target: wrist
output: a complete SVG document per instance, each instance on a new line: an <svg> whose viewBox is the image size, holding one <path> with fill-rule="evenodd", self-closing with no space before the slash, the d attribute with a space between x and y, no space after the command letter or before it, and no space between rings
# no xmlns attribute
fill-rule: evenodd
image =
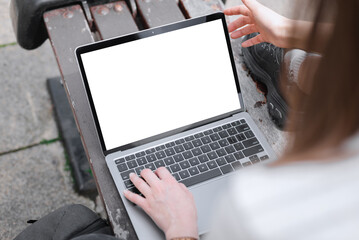
<svg viewBox="0 0 359 240"><path fill-rule="evenodd" d="M173 229L169 229L165 232L166 238L168 240L191 239L195 239L195 240L199 239L197 228L197 227L190 226L188 227L187 227L179 229L177 228Z"/></svg>

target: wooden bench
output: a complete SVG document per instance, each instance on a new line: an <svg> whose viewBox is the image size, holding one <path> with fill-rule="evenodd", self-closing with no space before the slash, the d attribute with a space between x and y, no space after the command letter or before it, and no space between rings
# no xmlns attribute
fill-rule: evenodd
<svg viewBox="0 0 359 240"><path fill-rule="evenodd" d="M77 46L138 31L142 29L154 27L217 11L223 9L223 3L219 0L165 0L136 0L134 1L120 1L97 5L93 4L89 5L85 2L48 11L43 14L43 18L54 53L56 57L61 74L63 84L75 118L86 154L96 181L98 191L103 201L110 222L116 235L125 239L137 239L120 197L105 162L95 129L87 99L75 58L74 51Z"/></svg>

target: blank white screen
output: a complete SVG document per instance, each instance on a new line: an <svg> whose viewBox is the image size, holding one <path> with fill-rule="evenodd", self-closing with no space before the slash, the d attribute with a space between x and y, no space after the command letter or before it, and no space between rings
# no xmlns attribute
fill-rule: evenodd
<svg viewBox="0 0 359 240"><path fill-rule="evenodd" d="M239 109L240 105L221 19L210 22L130 42L83 54L82 60L103 136L106 148L108 150L191 124L232 111Z"/></svg>

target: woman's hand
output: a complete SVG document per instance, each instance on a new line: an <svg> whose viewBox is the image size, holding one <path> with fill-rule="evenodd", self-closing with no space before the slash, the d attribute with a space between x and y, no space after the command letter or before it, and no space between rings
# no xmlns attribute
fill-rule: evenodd
<svg viewBox="0 0 359 240"><path fill-rule="evenodd" d="M197 214L194 200L192 195L186 187L182 183L178 183L166 168L162 167L157 169L155 173L148 169L144 169L141 174L142 179L132 172L129 177L135 186L144 196L144 197L126 190L125 190L124 194L127 199L141 207L153 220L159 228L161 228L165 234L167 239L182 237L190 237L198 239L197 220Z"/></svg>
<svg viewBox="0 0 359 240"><path fill-rule="evenodd" d="M258 31L260 34L242 43L242 47L249 47L262 42L268 42L283 48L289 48L289 35L292 30L292 24L291 20L278 14L254 0L241 0L245 4L224 10L224 14L229 15L243 15L228 25L228 29L233 39L235 39Z"/></svg>

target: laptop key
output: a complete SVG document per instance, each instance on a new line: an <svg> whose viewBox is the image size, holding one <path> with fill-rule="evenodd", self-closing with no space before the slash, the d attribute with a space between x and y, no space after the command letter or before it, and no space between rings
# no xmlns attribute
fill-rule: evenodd
<svg viewBox="0 0 359 240"><path fill-rule="evenodd" d="M251 166L253 164L249 161L244 163L243 162L242 166L245 167Z"/></svg>
<svg viewBox="0 0 359 240"><path fill-rule="evenodd" d="M259 142L255 137L253 138L252 138L242 142L243 145L247 148L252 147L250 146L258 145L259 143Z"/></svg>
<svg viewBox="0 0 359 240"><path fill-rule="evenodd" d="M217 127L213 129L214 132L218 132L224 129L221 127Z"/></svg>
<svg viewBox="0 0 359 240"><path fill-rule="evenodd" d="M182 169L186 169L190 167L191 166L189 162L190 161L183 161L179 163Z"/></svg>
<svg viewBox="0 0 359 240"><path fill-rule="evenodd" d="M237 160L235 158L232 154L230 155L225 156L225 158L228 163L231 163Z"/></svg>
<svg viewBox="0 0 359 240"><path fill-rule="evenodd" d="M140 164L140 166L145 164L148 163L145 157L141 157L136 160L138 164L139 166Z"/></svg>
<svg viewBox="0 0 359 240"><path fill-rule="evenodd" d="M185 138L185 141L188 141L186 142L191 141L195 139L194 136L189 136Z"/></svg>
<svg viewBox="0 0 359 240"><path fill-rule="evenodd" d="M201 140L203 144L207 144L211 142L211 140L208 136L204 136L206 137L201 138Z"/></svg>
<svg viewBox="0 0 359 240"><path fill-rule="evenodd" d="M185 149L185 150L189 150L195 147L193 145L191 142L186 142L188 143L184 143L183 145Z"/></svg>
<svg viewBox="0 0 359 240"><path fill-rule="evenodd" d="M193 157L193 155L191 151L187 151L187 152L182 153L185 159L189 159Z"/></svg>
<svg viewBox="0 0 359 240"><path fill-rule="evenodd" d="M140 176L141 171L146 168L143 167L145 166L139 166L141 167L137 167L135 170L138 176L139 174Z"/></svg>
<svg viewBox="0 0 359 240"><path fill-rule="evenodd" d="M220 168L224 175L225 174L231 172L234 170L230 164L226 164L228 165L225 165L221 167Z"/></svg>
<svg viewBox="0 0 359 240"><path fill-rule="evenodd" d="M141 152L139 152L134 155L137 157L137 158L145 156L147 154L143 151Z"/></svg>
<svg viewBox="0 0 359 240"><path fill-rule="evenodd" d="M129 179L129 175L131 172L135 173L135 171L136 170L132 169L130 170L129 170L125 172L121 173L121 176L123 180L128 180Z"/></svg>
<svg viewBox="0 0 359 240"><path fill-rule="evenodd" d="M228 135L236 135L237 133L236 129L234 128L230 128L228 130L227 128L227 132L230 134Z"/></svg>
<svg viewBox="0 0 359 240"><path fill-rule="evenodd" d="M123 158L115 160L115 164L118 164L123 163L126 161L124 160L126 159Z"/></svg>
<svg viewBox="0 0 359 240"><path fill-rule="evenodd" d="M198 174L199 172L196 166L188 169L189 173L193 176Z"/></svg>
<svg viewBox="0 0 359 240"><path fill-rule="evenodd" d="M234 153L236 151L234 147L233 146L229 146L225 148L225 149L228 154Z"/></svg>
<svg viewBox="0 0 359 240"><path fill-rule="evenodd" d="M180 171L181 169L179 165L180 164L174 164L170 166L171 169L173 173Z"/></svg>
<svg viewBox="0 0 359 240"><path fill-rule="evenodd" d="M207 165L209 168L210 169L212 169L218 167L218 166L215 160L212 160L208 162Z"/></svg>
<svg viewBox="0 0 359 240"><path fill-rule="evenodd" d="M222 157L218 159L216 159L217 164L220 166L227 164L226 160Z"/></svg>
<svg viewBox="0 0 359 240"><path fill-rule="evenodd" d="M228 135L227 131L224 130L224 131L219 132L219 134L221 138L225 138L229 136L229 133Z"/></svg>
<svg viewBox="0 0 359 240"><path fill-rule="evenodd" d="M165 150L165 152L167 156L171 156L175 154L176 153L174 149L173 148L169 148Z"/></svg>
<svg viewBox="0 0 359 240"><path fill-rule="evenodd" d="M219 146L218 142L213 142L215 143L211 143L210 146L212 150L216 150L220 148L220 144Z"/></svg>
<svg viewBox="0 0 359 240"><path fill-rule="evenodd" d="M185 150L182 145L177 145L179 146L175 146L174 149L176 153L179 153L184 151Z"/></svg>
<svg viewBox="0 0 359 240"><path fill-rule="evenodd" d="M189 178L185 179L181 181L179 181L185 185L185 186L189 187L191 186L205 181L219 176L222 175L221 171L217 168L203 173L199 175L193 176Z"/></svg>
<svg viewBox="0 0 359 240"><path fill-rule="evenodd" d="M202 154L202 152L200 148L196 148L192 150L192 154L195 156L198 156Z"/></svg>
<svg viewBox="0 0 359 240"><path fill-rule="evenodd" d="M171 142L164 145L168 148L175 146L175 143L173 142Z"/></svg>
<svg viewBox="0 0 359 240"><path fill-rule="evenodd" d="M179 145L185 142L185 140L183 139L178 139L180 140L176 140L175 142L178 146Z"/></svg>
<svg viewBox="0 0 359 240"><path fill-rule="evenodd" d="M132 184L131 180L128 180L124 181L124 183L127 189L128 188L134 187L133 182Z"/></svg>
<svg viewBox="0 0 359 240"><path fill-rule="evenodd" d="M218 158L218 156L216 152L213 151L207 154L207 155L211 161L212 160Z"/></svg>
<svg viewBox="0 0 359 240"><path fill-rule="evenodd" d="M209 170L206 164L200 164L202 165L198 165L198 168L200 172L204 172L208 170Z"/></svg>
<svg viewBox="0 0 359 240"><path fill-rule="evenodd" d="M147 168L153 171L156 169L154 164L152 163L148 163L150 164L146 164L145 167L146 168Z"/></svg>
<svg viewBox="0 0 359 240"><path fill-rule="evenodd" d="M165 145L160 145L162 146L159 146L155 148L157 150L155 151L160 151L166 149Z"/></svg>
<svg viewBox="0 0 359 240"><path fill-rule="evenodd" d="M128 190L139 195L142 195L140 191L135 187L131 188L128 189Z"/></svg>
<svg viewBox="0 0 359 240"><path fill-rule="evenodd" d="M265 155L261 157L260 158L261 161L266 160L270 159L269 158L269 156L267 155Z"/></svg>
<svg viewBox="0 0 359 240"><path fill-rule="evenodd" d="M161 159L166 157L166 155L164 151L158 151L160 152L156 152L156 154L155 154L157 158L157 159Z"/></svg>
<svg viewBox="0 0 359 240"><path fill-rule="evenodd" d="M228 154L226 152L223 148L221 149L219 149L215 152L217 153L219 157L221 157Z"/></svg>
<svg viewBox="0 0 359 240"><path fill-rule="evenodd" d="M184 160L184 156L183 158L182 154L176 154L178 155L174 155L173 157L176 162L179 162Z"/></svg>
<svg viewBox="0 0 359 240"><path fill-rule="evenodd" d="M157 161L154 163L156 167L157 168L166 166L165 165L165 164L163 160L158 160L160 161Z"/></svg>
<svg viewBox="0 0 359 240"><path fill-rule="evenodd" d="M205 145L201 147L202 152L205 153L212 151L211 150L211 149L209 145Z"/></svg>
<svg viewBox="0 0 359 240"><path fill-rule="evenodd" d="M210 138L213 140L211 141L216 141L220 139L220 137L217 133L213 133L215 134L210 135Z"/></svg>
<svg viewBox="0 0 359 240"><path fill-rule="evenodd" d="M155 152L155 150L156 149L152 148L145 151L146 154L150 154Z"/></svg>
<svg viewBox="0 0 359 240"><path fill-rule="evenodd" d="M126 157L125 156L126 161L132 160L135 159L135 155L133 154L131 155L130 155Z"/></svg>
<svg viewBox="0 0 359 240"><path fill-rule="evenodd" d="M192 140L192 145L193 143L194 147L198 147L202 145L203 145L201 141L202 140L197 139L193 141Z"/></svg>
<svg viewBox="0 0 359 240"><path fill-rule="evenodd" d="M205 135L209 135L213 133L213 130L210 129L204 132Z"/></svg>
<svg viewBox="0 0 359 240"><path fill-rule="evenodd" d="M227 137L227 142L228 140L229 144L233 144L238 142L237 138L233 136L232 136L228 138Z"/></svg>
<svg viewBox="0 0 359 240"><path fill-rule="evenodd" d="M264 151L263 147L260 145L259 145L243 150L243 154L247 157L258 153Z"/></svg>
<svg viewBox="0 0 359 240"><path fill-rule="evenodd" d="M246 137L243 133L239 133L241 134L236 135L236 138L240 141L242 141L246 139Z"/></svg>
<svg viewBox="0 0 359 240"><path fill-rule="evenodd" d="M197 158L193 158L189 160L189 161L191 165L191 166L195 166L201 163L199 161Z"/></svg>
<svg viewBox="0 0 359 240"><path fill-rule="evenodd" d="M231 124L226 124L222 126L224 129L227 129L232 127Z"/></svg>
<svg viewBox="0 0 359 240"><path fill-rule="evenodd" d="M225 139L223 139L219 141L219 143L221 147L225 147L229 145L228 141Z"/></svg>
<svg viewBox="0 0 359 240"><path fill-rule="evenodd" d="M127 164L129 168L130 169L134 168L138 166L137 162L134 160L130 160L132 161L127 162Z"/></svg>
<svg viewBox="0 0 359 240"><path fill-rule="evenodd" d="M167 157L169 158L165 158L164 161L166 164L166 165L170 165L174 163L175 163L175 162L173 158L174 157Z"/></svg>
<svg viewBox="0 0 359 240"><path fill-rule="evenodd" d="M173 176L177 181L180 181L181 180L179 174L178 173L174 173Z"/></svg>
<svg viewBox="0 0 359 240"><path fill-rule="evenodd" d="M199 133L194 135L196 139L197 138L200 138L204 136L204 134L203 133Z"/></svg>
<svg viewBox="0 0 359 240"><path fill-rule="evenodd" d="M252 131L248 131L244 133L247 138L251 138L255 136L253 132Z"/></svg>
<svg viewBox="0 0 359 240"><path fill-rule="evenodd" d="M244 156L242 152L237 152L233 154L235 155L233 156L237 159L235 160L239 160L244 158Z"/></svg>
<svg viewBox="0 0 359 240"><path fill-rule="evenodd" d="M190 175L188 171L186 170L182 170L184 171L179 172L179 174L183 180L184 179L190 177Z"/></svg>
<svg viewBox="0 0 359 240"><path fill-rule="evenodd" d="M237 161L238 162L234 162L233 161L232 166L235 170L238 170L242 168L242 164L241 163Z"/></svg>
<svg viewBox="0 0 359 240"><path fill-rule="evenodd" d="M157 160L155 155L153 154L149 155L147 155L146 158L148 162L152 162L156 160Z"/></svg>
<svg viewBox="0 0 359 240"><path fill-rule="evenodd" d="M244 149L244 147L242 143L238 143L233 145L236 150L239 151L243 149Z"/></svg>
<svg viewBox="0 0 359 240"><path fill-rule="evenodd" d="M202 156L198 156L199 161L202 163L209 161L209 157L208 159L207 155L200 155Z"/></svg>
<svg viewBox="0 0 359 240"><path fill-rule="evenodd" d="M119 171L122 172L128 170L128 168L126 164L127 163L122 163L118 165L117 166Z"/></svg>
<svg viewBox="0 0 359 240"><path fill-rule="evenodd" d="M245 119L241 119L240 121L242 124L246 123Z"/></svg>
<svg viewBox="0 0 359 240"><path fill-rule="evenodd" d="M247 124L243 124L241 125L236 127L236 128L239 133L242 132L249 130L250 130L249 126Z"/></svg>

